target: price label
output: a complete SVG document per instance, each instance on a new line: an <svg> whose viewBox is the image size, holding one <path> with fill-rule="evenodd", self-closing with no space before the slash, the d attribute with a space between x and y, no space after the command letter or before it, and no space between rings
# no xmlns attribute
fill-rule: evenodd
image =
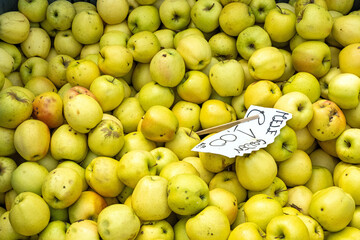
<svg viewBox="0 0 360 240"><path fill-rule="evenodd" d="M268 145L273 142L276 137L280 134L280 130L285 126L287 121L292 118L291 113L272 108L267 108L253 105L249 107L244 118L248 118L252 116L258 116L254 120L243 122L213 135L205 139L193 148L192 151L213 153L223 155L232 158L236 156L243 156L244 154L248 154L261 148L264 148Z"/></svg>

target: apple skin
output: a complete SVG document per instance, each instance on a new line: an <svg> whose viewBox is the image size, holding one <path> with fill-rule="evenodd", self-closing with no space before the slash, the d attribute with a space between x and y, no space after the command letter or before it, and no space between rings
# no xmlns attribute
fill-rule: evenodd
<svg viewBox="0 0 360 240"><path fill-rule="evenodd" d="M299 185L294 187L288 188L288 201L286 205L284 206L289 207L291 207L297 209L300 213L305 215L309 215L309 211L308 213L310 203L313 195L312 191L307 187L303 185Z"/></svg>
<svg viewBox="0 0 360 240"><path fill-rule="evenodd" d="M358 29L354 29L353 26L355 26L359 24L360 20L360 16L356 14L348 14L334 19L334 21L332 29L332 35L334 39L344 47L354 43L358 43L359 42Z"/></svg>
<svg viewBox="0 0 360 240"><path fill-rule="evenodd" d="M350 73L340 73L331 79L328 85L328 99L334 102L342 109L352 109L356 107L359 103L358 96L360 92L360 79L357 75Z"/></svg>
<svg viewBox="0 0 360 240"><path fill-rule="evenodd" d="M100 72L99 68L95 63L90 60L85 59L81 59L79 60L75 60L70 62L66 69L66 76L67 82L68 82L73 86L80 86L84 87L88 89L95 78L99 77L101 73Z"/></svg>
<svg viewBox="0 0 360 240"><path fill-rule="evenodd" d="M201 1L196 1L194 5L191 8L191 19L193 24L199 29L203 32L208 33L212 32L218 28L219 26L219 18L221 11L223 7L219 1L209 0L199 0Z"/></svg>
<svg viewBox="0 0 360 240"><path fill-rule="evenodd" d="M236 114L234 108L230 105L218 99L209 99L202 103L200 111L200 122L202 129L204 129L231 122L236 120Z"/></svg>
<svg viewBox="0 0 360 240"><path fill-rule="evenodd" d="M16 161L9 157L0 157L0 167L1 171L0 178L1 179L0 190L1 193L4 193L12 189L13 188L11 182L12 174L15 169L16 171L17 166Z"/></svg>
<svg viewBox="0 0 360 240"><path fill-rule="evenodd" d="M251 239L256 240L263 240L266 235L265 233L256 223L252 222L244 222L244 223L237 225L230 233L228 240L242 240L249 239L251 236Z"/></svg>
<svg viewBox="0 0 360 240"><path fill-rule="evenodd" d="M56 1L49 4L46 13L46 18L49 22L52 27L58 30L65 30L70 28L71 26L76 13L74 6L69 2Z"/></svg>
<svg viewBox="0 0 360 240"><path fill-rule="evenodd" d="M27 39L20 44L21 49L23 54L28 58L38 56L36 57L40 57L44 59L48 56L51 46L51 40L48 34L44 29L40 28L30 28L29 33Z"/></svg>
<svg viewBox="0 0 360 240"><path fill-rule="evenodd" d="M54 83L57 88L60 88L67 83L66 74L66 70L69 65L74 59L67 55L65 55L60 54L48 61L48 78Z"/></svg>
<svg viewBox="0 0 360 240"><path fill-rule="evenodd" d="M342 72L347 73L351 73L356 75L360 78L360 73L359 69L360 63L358 59L359 59L359 48L360 44L358 43L353 43L341 49L338 56L339 60L339 67Z"/></svg>
<svg viewBox="0 0 360 240"><path fill-rule="evenodd" d="M319 166L313 166L312 169L312 174L310 178L305 185L307 187L314 193L318 191L319 190L332 186L334 186L333 178L331 173L327 168Z"/></svg>
<svg viewBox="0 0 360 240"><path fill-rule="evenodd" d="M42 239L43 240L57 238L62 240L65 239L66 233L67 230L70 225L69 223L63 221L57 220L52 220L54 221L50 221L46 228L41 232L38 234L40 240Z"/></svg>
<svg viewBox="0 0 360 240"><path fill-rule="evenodd" d="M174 232L172 226L168 221L164 219L165 220L153 221L147 221L143 222L137 235L135 239L137 240L156 239L170 240L174 239Z"/></svg>
<svg viewBox="0 0 360 240"><path fill-rule="evenodd" d="M279 236L283 236L290 239L292 238L295 239L310 239L308 230L304 222L296 216L290 215L280 215L282 216L277 216L272 219L271 220L267 226L266 230L267 236L268 237L265 238L274 240L279 238Z"/></svg>
<svg viewBox="0 0 360 240"><path fill-rule="evenodd" d="M49 4L47 0L31 1L21 0L19 1L18 2L18 10L25 15L30 22L42 22L46 17L46 11Z"/></svg>
<svg viewBox="0 0 360 240"><path fill-rule="evenodd" d="M133 56L134 61L144 63L150 63L150 62L153 57L160 49L160 43L158 39L154 33L149 31L142 31L134 34L130 36L127 43L127 47L130 51Z"/></svg>
<svg viewBox="0 0 360 240"><path fill-rule="evenodd" d="M278 85L271 81L267 80L258 80L260 81L255 81L250 84L245 90L244 88L244 105L247 109L252 105L260 106L265 107L269 107L269 108L273 107L276 102L282 95L282 93Z"/></svg>
<svg viewBox="0 0 360 240"><path fill-rule="evenodd" d="M180 0L171 0L169 1L163 1L160 6L159 9L159 14L161 22L163 23L166 28L167 29L171 30L176 31L182 30L186 28L190 22L191 19L190 16L191 7L188 1Z"/></svg>
<svg viewBox="0 0 360 240"><path fill-rule="evenodd" d="M74 37L79 43L84 44L92 44L98 42L103 34L103 28L104 28L102 19L101 18L97 11L91 10L87 10L89 11L83 11L79 13L77 13L74 17L71 25L71 29ZM84 25L88 26L90 26L85 28Z"/></svg>
<svg viewBox="0 0 360 240"><path fill-rule="evenodd" d="M72 31L69 28L68 30L58 31L55 36L53 46L56 50L57 54L71 56L69 57L75 58L79 56L82 50L83 46L83 45L76 40L73 35Z"/></svg>
<svg viewBox="0 0 360 240"><path fill-rule="evenodd" d="M67 229L65 235L65 239L69 240L82 239L94 240L98 240L100 239L97 227L97 223L95 221L86 219L84 220L78 221L71 224L70 225Z"/></svg>
<svg viewBox="0 0 360 240"><path fill-rule="evenodd" d="M96 8L93 10L97 10L100 16L107 25L118 24L119 24L125 20L129 12L129 5L128 1L123 0L117 1L109 1L103 0L101 1L97 1L96 4Z"/></svg>
<svg viewBox="0 0 360 240"><path fill-rule="evenodd" d="M19 44L25 40L26 40L30 30L30 23L26 16L19 11L12 11L1 14L0 20L0 24L2 28L0 32L0 39L5 42L12 44Z"/></svg>
<svg viewBox="0 0 360 240"><path fill-rule="evenodd" d="M212 51L213 57L220 61L225 60L236 59L238 55L238 52L236 46L236 38L230 36L223 32L219 32L211 36L209 40L208 41L210 45Z"/></svg>
<svg viewBox="0 0 360 240"><path fill-rule="evenodd" d="M153 32L157 30L161 24L161 22L159 14L159 9L156 7L152 5L142 5L140 6L139 6L134 9L128 14L127 19L128 26L132 33L134 34L145 30Z"/></svg>
<svg viewBox="0 0 360 240"><path fill-rule="evenodd" d="M133 62L134 62L133 57L129 50L126 47L118 45L110 45L103 47L100 51L100 55L98 65L102 73L116 77L123 77L132 70ZM121 58L117 57L119 56L123 56Z"/></svg>
<svg viewBox="0 0 360 240"><path fill-rule="evenodd" d="M146 111L152 106L156 105L160 105L169 108L172 106L175 100L175 95L173 89L169 87L163 86L158 83L154 81L150 81L142 86L142 87L138 92L137 97L139 101L142 108Z"/></svg>
<svg viewBox="0 0 360 240"><path fill-rule="evenodd" d="M11 129L2 127L0 127L0 157L5 157L10 156L16 153L16 150L14 144L14 137L15 129Z"/></svg>
<svg viewBox="0 0 360 240"><path fill-rule="evenodd" d="M173 111L177 118L179 122L179 127L186 127L196 132L200 129L200 121L199 117L200 113L200 107L198 104L191 102L180 100L172 106L171 110Z"/></svg>
<svg viewBox="0 0 360 240"><path fill-rule="evenodd" d="M142 117L145 113L141 106L138 98L134 97L130 97L123 99L123 100L118 107L113 110L113 115L118 118L121 122L123 126L123 130L125 134L136 131L138 124Z"/></svg>
<svg viewBox="0 0 360 240"><path fill-rule="evenodd" d="M359 164L360 162L360 158L359 158L357 153L358 149L358 145L357 141L355 141L360 133L360 129L356 128L352 128L348 129L345 129L336 140L336 145L335 145L338 158L344 162L354 164Z"/></svg>

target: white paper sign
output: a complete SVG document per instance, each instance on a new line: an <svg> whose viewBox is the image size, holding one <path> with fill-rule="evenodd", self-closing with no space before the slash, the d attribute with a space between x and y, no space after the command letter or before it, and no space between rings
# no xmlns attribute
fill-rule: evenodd
<svg viewBox="0 0 360 240"><path fill-rule="evenodd" d="M291 113L272 108L261 107L252 105L249 108L246 113L245 118L257 115L257 119L241 123L225 130L217 133L210 137L204 140L193 148L192 151L220 154L231 158L237 156L242 156L265 147L274 141L275 137L280 134L280 129L284 127L287 121L292 118Z"/></svg>

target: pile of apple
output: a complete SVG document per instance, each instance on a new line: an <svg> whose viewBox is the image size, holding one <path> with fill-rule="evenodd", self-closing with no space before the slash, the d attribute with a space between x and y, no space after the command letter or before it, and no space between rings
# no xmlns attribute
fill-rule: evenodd
<svg viewBox="0 0 360 240"><path fill-rule="evenodd" d="M281 3L269 0L98 0L96 4L58 0L50 3L46 0L18 0L18 11L8 11L0 16L0 239L79 240L83 239L190 240L290 239L313 240L360 239L360 11L353 10L354 0L300 0ZM201 135L199 131L244 118L246 111L252 105L280 109L293 115L271 145L251 153L231 158L218 154L198 152L191 150L204 139L215 134Z"/></svg>

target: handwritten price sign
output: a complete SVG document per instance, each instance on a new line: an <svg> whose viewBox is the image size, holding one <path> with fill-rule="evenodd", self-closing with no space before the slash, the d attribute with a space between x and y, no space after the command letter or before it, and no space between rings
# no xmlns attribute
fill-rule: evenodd
<svg viewBox="0 0 360 240"><path fill-rule="evenodd" d="M245 118L249 118L254 116L258 116L254 120L243 122L213 135L204 140L193 148L192 151L220 154L231 158L237 156L242 156L244 155L265 147L274 141L274 140L280 133L281 128L285 126L287 121L292 118L292 114L277 109L261 107L251 105L246 113Z"/></svg>

